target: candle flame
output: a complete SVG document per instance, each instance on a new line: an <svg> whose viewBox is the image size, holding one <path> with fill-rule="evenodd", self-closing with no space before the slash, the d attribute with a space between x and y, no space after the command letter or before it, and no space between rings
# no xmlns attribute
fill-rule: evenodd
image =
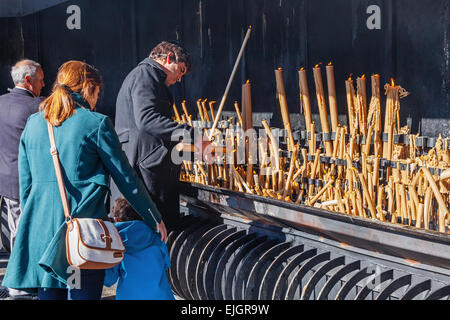
<svg viewBox="0 0 450 320"><path fill-rule="evenodd" d="M282 71L282 68L280 67L277 69L280 71Z"/></svg>
<svg viewBox="0 0 450 320"><path fill-rule="evenodd" d="M301 66L300 71L304 71L304 67L302 67Z"/></svg>
<svg viewBox="0 0 450 320"><path fill-rule="evenodd" d="M395 86L395 82L394 78L391 78L391 86Z"/></svg>
<svg viewBox="0 0 450 320"><path fill-rule="evenodd" d="M349 81L353 80L352 79L352 74L350 74L348 80Z"/></svg>
<svg viewBox="0 0 450 320"><path fill-rule="evenodd" d="M332 62L330 61L328 64L328 66L332 66Z"/></svg>
<svg viewBox="0 0 450 320"><path fill-rule="evenodd" d="M249 84L250 82L250 80L248 80L247 79L246 84Z"/></svg>
<svg viewBox="0 0 450 320"><path fill-rule="evenodd" d="M361 77L361 79L365 79L365 75L364 73Z"/></svg>
<svg viewBox="0 0 450 320"><path fill-rule="evenodd" d="M316 63L315 68L318 68L319 66L319 64L317 64Z"/></svg>

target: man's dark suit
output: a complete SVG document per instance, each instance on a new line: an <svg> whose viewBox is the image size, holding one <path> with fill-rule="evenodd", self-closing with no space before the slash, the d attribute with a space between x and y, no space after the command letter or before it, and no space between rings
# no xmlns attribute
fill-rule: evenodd
<svg viewBox="0 0 450 320"><path fill-rule="evenodd" d="M21 136L28 118L32 114L38 112L39 104L43 98L35 98L33 94L29 91L15 87L10 93L0 96L0 202L1 224L0 240L3 248L9 252L13 246L21 213L19 199L18 151Z"/></svg>
<svg viewBox="0 0 450 320"><path fill-rule="evenodd" d="M172 134L175 130L184 129L193 137L193 129L186 125L181 125L172 120L172 110L173 98L164 82L167 76L159 64L150 58L146 58L135 68L130 72L124 81L118 95L116 103L115 127L124 151L130 163L139 174L162 215L168 231L173 230L176 226L179 214L179 192L180 184L179 180L180 166L173 163L171 159L171 152L176 142L171 141ZM120 195L116 187L112 183L112 202Z"/></svg>
<svg viewBox="0 0 450 320"><path fill-rule="evenodd" d="M12 199L19 199L18 163L17 162L20 137L27 121L28 117L32 114L38 112L39 104L43 98L35 98L32 93L26 90L18 88L14 88L11 92L0 96L0 195Z"/></svg>

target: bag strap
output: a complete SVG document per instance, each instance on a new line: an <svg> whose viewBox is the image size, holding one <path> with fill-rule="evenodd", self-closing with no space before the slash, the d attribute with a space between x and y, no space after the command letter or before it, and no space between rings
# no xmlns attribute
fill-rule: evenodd
<svg viewBox="0 0 450 320"><path fill-rule="evenodd" d="M52 157L56 175L57 180L60 194L62 202L64 213L67 222L71 220L70 210L64 183L61 167L56 146L53 127L47 119L47 124L50 142L50 147L51 145L50 152Z"/></svg>

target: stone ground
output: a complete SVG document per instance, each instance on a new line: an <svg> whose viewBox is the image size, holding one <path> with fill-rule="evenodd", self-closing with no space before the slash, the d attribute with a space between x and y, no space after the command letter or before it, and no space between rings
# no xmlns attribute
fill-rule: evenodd
<svg viewBox="0 0 450 320"><path fill-rule="evenodd" d="M9 254L2 250L0 250L0 283L2 282L4 275L5 274L9 256ZM102 300L115 300L116 286L116 285L113 286L109 288L107 287L103 287L102 298ZM8 294L7 288L4 287L0 285L0 300L11 300L11 299ZM182 300L180 297L176 296L175 297L176 300Z"/></svg>
<svg viewBox="0 0 450 320"><path fill-rule="evenodd" d="M9 256L9 254L3 251L0 251L0 284L3 279L4 275L5 274ZM110 288L106 287L103 288L102 299L103 300L115 300L115 296L116 286L114 286ZM0 300L9 300L12 299L8 296L6 287L0 286Z"/></svg>

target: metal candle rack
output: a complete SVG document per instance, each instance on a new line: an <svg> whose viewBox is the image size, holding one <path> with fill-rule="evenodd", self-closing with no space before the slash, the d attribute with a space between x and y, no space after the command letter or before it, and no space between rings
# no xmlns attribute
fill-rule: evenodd
<svg viewBox="0 0 450 320"><path fill-rule="evenodd" d="M330 109L332 128L322 125L322 132L317 132L315 122L308 123L311 111L304 70L299 71L302 110L306 120L306 130L292 131L288 115L281 68L275 71L277 85L277 95L282 113L284 128L271 128L264 119L261 127L250 127L242 128L244 119L251 119L251 100L249 96L249 81L245 83L243 90L243 109L241 114L238 102L234 102L237 118L223 119L216 124L214 136L223 138L212 141L219 155L213 163L184 161L181 180L267 197L303 205L318 207L343 214L447 233L450 219L448 206L449 202L448 184L450 176L450 141L441 137L427 137L409 134L409 128L400 128L399 111L399 99L408 93L393 83L385 85L387 97L385 127L382 133L379 91L379 75L372 76L372 99L368 105L364 76L357 79L358 89L354 89L351 79L346 81L350 128L336 123L336 109L335 97L329 97L334 106ZM314 70L317 96L321 120L328 122L328 118L320 74L320 67L316 66ZM212 117L207 116L206 100L198 100L197 105L201 120L214 119L213 105L209 104ZM244 131L253 128L257 148L252 153L249 149L249 144ZM191 121L192 126L207 132L213 125L213 121ZM184 120L176 117L178 121L188 123L189 116L183 101ZM332 69L327 65L327 80L332 79ZM335 90L329 90L330 94L335 94ZM259 158L259 162L249 161Z"/></svg>

